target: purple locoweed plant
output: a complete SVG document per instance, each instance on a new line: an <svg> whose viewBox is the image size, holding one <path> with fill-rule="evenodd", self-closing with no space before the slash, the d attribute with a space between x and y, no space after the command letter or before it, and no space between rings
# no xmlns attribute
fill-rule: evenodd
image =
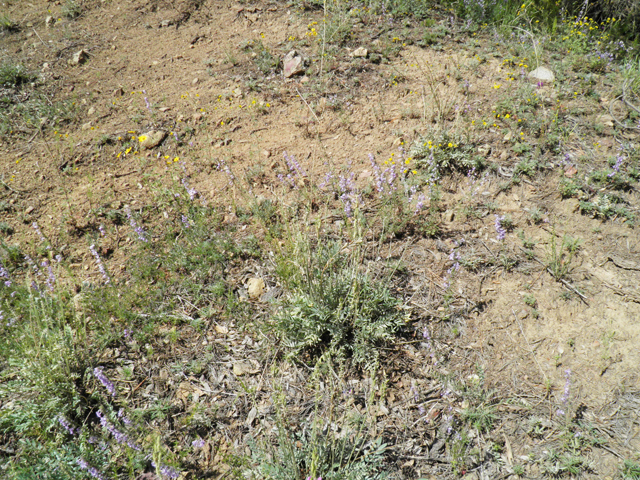
<svg viewBox="0 0 640 480"><path fill-rule="evenodd" d="M153 114L152 107L148 99L146 92L146 90L143 90L144 98L145 103L146 107L149 111L152 116Z"/></svg>
<svg viewBox="0 0 640 480"><path fill-rule="evenodd" d="M189 229L191 225L187 216L183 214L182 216L181 214L181 221L185 229Z"/></svg>
<svg viewBox="0 0 640 480"><path fill-rule="evenodd" d="M121 444L125 444L134 450L141 451L141 448L137 445L124 433L120 431L111 423L107 419L104 415L100 409L95 413L98 417L103 428L104 428L113 436L117 443Z"/></svg>
<svg viewBox="0 0 640 480"><path fill-rule="evenodd" d="M53 272L53 270L51 266L47 260L44 260L41 264L42 267L46 267L48 270L48 275L45 281L48 287L51 292L54 292L54 287L56 280L56 278Z"/></svg>
<svg viewBox="0 0 640 480"><path fill-rule="evenodd" d="M98 269L102 275L105 281L105 285L110 283L110 279L108 274L107 273L102 261L96 249L94 244L92 244L89 248L90 251L94 257L95 258Z"/></svg>
<svg viewBox="0 0 640 480"><path fill-rule="evenodd" d="M339 191L337 193L344 206L344 212L347 217L351 217L353 214L353 207L362 203L362 199L358 193L357 188L354 182L354 174L353 171L349 177L340 175L338 185Z"/></svg>
<svg viewBox="0 0 640 480"><path fill-rule="evenodd" d="M192 442L192 446L195 448L200 448L204 447L205 443L204 439L200 438L198 438Z"/></svg>
<svg viewBox="0 0 640 480"><path fill-rule="evenodd" d="M412 385L410 389L410 393L412 396L415 403L418 403L419 401L419 392L417 387L414 382Z"/></svg>
<svg viewBox="0 0 640 480"><path fill-rule="evenodd" d="M327 172L325 175L323 182L317 186L321 189L325 188L330 183L334 176L332 172Z"/></svg>
<svg viewBox="0 0 640 480"><path fill-rule="evenodd" d="M9 319L8 320L5 324L6 327L12 327L16 322L17 321L15 317ZM1 309L0 311L0 323L4 322L5 318L4 313Z"/></svg>
<svg viewBox="0 0 640 480"><path fill-rule="evenodd" d="M158 466L153 460L151 463L152 467L156 469L163 477L170 479L175 479L179 478L180 474L178 470L173 467L166 465L162 465Z"/></svg>
<svg viewBox="0 0 640 480"><path fill-rule="evenodd" d="M37 277L41 277L43 276L38 266L31 257L27 254L26 255L25 253L24 258L27 262L32 268L34 273Z"/></svg>
<svg viewBox="0 0 640 480"><path fill-rule="evenodd" d="M93 371L94 375L113 397L115 397L117 393L114 384L104 375L103 371L103 367L95 367Z"/></svg>
<svg viewBox="0 0 640 480"><path fill-rule="evenodd" d="M89 473L89 475L98 480L105 480L105 476L94 467L90 466L83 458L79 458L77 461L78 465Z"/></svg>
<svg viewBox="0 0 640 480"><path fill-rule="evenodd" d="M142 227L137 223L132 214L131 210L128 205L125 209L126 214L130 224L138 236L138 239L143 242L148 242L146 237L146 233Z"/></svg>
<svg viewBox="0 0 640 480"><path fill-rule="evenodd" d="M32 226L38 235L41 242L42 243L48 243L41 230L37 223L38 222L34 222L33 221ZM51 249L51 245L47 245L45 249L50 250Z"/></svg>
<svg viewBox="0 0 640 480"><path fill-rule="evenodd" d="M5 267L4 266L1 259L0 260L0 279L6 279L2 281L6 287L11 287L12 283L9 273Z"/></svg>
<svg viewBox="0 0 640 480"><path fill-rule="evenodd" d="M284 160L288 167L291 172L300 176L301 177L307 177L306 172L302 168L298 161L292 155L290 156L284 151Z"/></svg>
<svg viewBox="0 0 640 480"><path fill-rule="evenodd" d="M229 186L233 185L235 181L235 177L224 159L222 159L217 162L216 169L219 171L223 171L227 176L229 180Z"/></svg>
<svg viewBox="0 0 640 480"><path fill-rule="evenodd" d="M426 198L423 193L420 193L417 198L417 201L415 206L414 213L416 215L421 212L424 207L426 199Z"/></svg>
<svg viewBox="0 0 640 480"><path fill-rule="evenodd" d="M502 225L502 220L503 222L505 218L506 217L502 216L495 215L495 222L494 226L497 233L497 240L500 241L504 240L506 236L506 230Z"/></svg>
<svg viewBox="0 0 640 480"><path fill-rule="evenodd" d="M616 157L616 162L612 168L612 172L607 175L608 178L611 178L615 176L620 170L620 168L624 160L624 158L621 154Z"/></svg>
<svg viewBox="0 0 640 480"><path fill-rule="evenodd" d="M125 425L129 426L132 422L131 421L126 415L123 408L119 409L117 416Z"/></svg>
<svg viewBox="0 0 640 480"><path fill-rule="evenodd" d="M192 202L195 199L198 194L197 190L193 188L190 188L188 182L186 178L182 178L181 181L182 184L186 190Z"/></svg>
<svg viewBox="0 0 640 480"><path fill-rule="evenodd" d="M429 352L429 357L433 360L433 364L437 366L438 362L436 358L435 351L429 329L425 326L422 333L423 339L425 340L424 343Z"/></svg>
<svg viewBox="0 0 640 480"><path fill-rule="evenodd" d="M62 416L58 416L58 421L70 435L75 435L79 433L80 433L80 428L73 428L66 418Z"/></svg>

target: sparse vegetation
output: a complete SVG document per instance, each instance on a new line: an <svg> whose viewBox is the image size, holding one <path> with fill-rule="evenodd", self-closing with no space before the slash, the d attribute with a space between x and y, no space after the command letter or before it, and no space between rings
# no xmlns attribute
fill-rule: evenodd
<svg viewBox="0 0 640 480"><path fill-rule="evenodd" d="M0 18L3 55L0 72L0 323L0 477L11 479L201 478L339 480L487 477L640 478L636 455L638 393L627 382L637 369L638 356L619 344L638 339L630 324L637 299L636 225L640 171L637 142L640 71L634 56L638 15L625 1L510 2L409 0L246 2L232 9L211 0L142 3L64 1L42 7L14 1ZM284 59L291 50L304 57L289 79ZM550 70L554 80L532 77L539 66ZM77 66L72 57L82 48L89 55Z"/></svg>

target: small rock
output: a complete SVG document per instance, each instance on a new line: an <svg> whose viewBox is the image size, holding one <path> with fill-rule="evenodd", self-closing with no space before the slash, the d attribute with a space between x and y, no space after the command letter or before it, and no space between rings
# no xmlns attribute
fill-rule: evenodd
<svg viewBox="0 0 640 480"><path fill-rule="evenodd" d="M491 146L488 144L482 144L484 145L480 145L477 149L478 153L483 156L486 157L490 154L491 150Z"/></svg>
<svg viewBox="0 0 640 480"><path fill-rule="evenodd" d="M191 83L193 85L197 85L199 83L199 79L198 78L194 78Z"/></svg>
<svg viewBox="0 0 640 480"><path fill-rule="evenodd" d="M82 123L81 130L85 131L91 129L92 123L93 122L87 122L83 124Z"/></svg>
<svg viewBox="0 0 640 480"><path fill-rule="evenodd" d="M598 118L597 124L608 127L613 127L614 125L614 120L612 116L608 114L604 114Z"/></svg>
<svg viewBox="0 0 640 480"><path fill-rule="evenodd" d="M353 57L360 58L366 58L368 54L368 50L364 47L360 47L349 54Z"/></svg>
<svg viewBox="0 0 640 480"><path fill-rule="evenodd" d="M234 96L234 97L238 98L242 98L243 97L243 93L241 89L239 87L235 89L232 92Z"/></svg>
<svg viewBox="0 0 640 480"><path fill-rule="evenodd" d="M404 144L404 139L401 137L395 138L392 144L393 146L398 147Z"/></svg>
<svg viewBox="0 0 640 480"><path fill-rule="evenodd" d="M116 89L115 89L112 94L115 97L119 97L123 95L124 95L124 91L121 87Z"/></svg>
<svg viewBox="0 0 640 480"><path fill-rule="evenodd" d="M529 78L534 80L546 82L552 82L555 80L555 76L551 70L547 67L541 66L530 72L528 75Z"/></svg>
<svg viewBox="0 0 640 480"><path fill-rule="evenodd" d="M33 206L29 206L25 211L25 212L27 215L32 213L35 209Z"/></svg>
<svg viewBox="0 0 640 480"><path fill-rule="evenodd" d="M174 23L170 20L164 20L162 21L161 21L160 25L161 29L163 27L168 27Z"/></svg>
<svg viewBox="0 0 640 480"><path fill-rule="evenodd" d="M90 116L94 115L96 111L94 107L90 107L87 113Z"/></svg>
<svg viewBox="0 0 640 480"><path fill-rule="evenodd" d="M264 158L269 158L271 156L271 152L268 150L265 149L261 151L262 156L266 157Z"/></svg>
<svg viewBox="0 0 640 480"><path fill-rule="evenodd" d="M162 142L166 136L166 132L161 130L152 130L144 134L139 137L140 146L141 150L144 149L149 149L153 148Z"/></svg>
<svg viewBox="0 0 640 480"><path fill-rule="evenodd" d="M233 364L233 371L234 375L239 376L256 373L260 370L254 368L253 364L247 361L243 361L241 362L237 362Z"/></svg>
<svg viewBox="0 0 640 480"><path fill-rule="evenodd" d="M295 75L299 74L304 73L305 69L305 60L303 56L294 50L292 50L288 53L287 53L283 59L283 63L284 77L289 78Z"/></svg>
<svg viewBox="0 0 640 480"><path fill-rule="evenodd" d="M44 64L43 62L42 70L43 72L48 71L50 70L50 66L49 63L45 62Z"/></svg>
<svg viewBox="0 0 640 480"><path fill-rule="evenodd" d="M73 66L82 64L86 62L86 61L89 57L87 52L83 49L82 49L77 52L73 54L72 58L68 60L68 64Z"/></svg>
<svg viewBox="0 0 640 480"><path fill-rule="evenodd" d="M261 278L257 277L253 277L248 280L247 285L248 294L250 298L255 299L259 298L264 292L266 288L265 281Z"/></svg>
<svg viewBox="0 0 640 480"><path fill-rule="evenodd" d="M47 16L45 19L45 23L47 27L49 27L53 24L54 20L55 19L51 16Z"/></svg>
<svg viewBox="0 0 640 480"><path fill-rule="evenodd" d="M199 123L202 118L203 118L203 114L198 112L198 113L193 114L192 119L194 123Z"/></svg>

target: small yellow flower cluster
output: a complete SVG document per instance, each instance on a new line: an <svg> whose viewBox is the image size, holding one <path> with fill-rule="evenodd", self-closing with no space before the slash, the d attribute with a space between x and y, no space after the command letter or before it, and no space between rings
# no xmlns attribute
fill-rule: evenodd
<svg viewBox="0 0 640 480"><path fill-rule="evenodd" d="M305 32L308 37L314 37L318 35L318 33L315 27L318 23L314 21L309 24L307 28L308 28L309 31Z"/></svg>

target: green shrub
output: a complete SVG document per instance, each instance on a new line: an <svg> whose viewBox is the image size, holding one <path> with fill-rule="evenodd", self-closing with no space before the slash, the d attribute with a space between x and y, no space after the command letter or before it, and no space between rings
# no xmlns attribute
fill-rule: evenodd
<svg viewBox="0 0 640 480"><path fill-rule="evenodd" d="M274 319L274 328L286 349L288 358L301 360L303 353L313 358L327 352L341 359L352 357L354 362L369 368L376 367L378 360L378 347L392 340L394 334L404 323L405 316L400 307L401 302L392 296L384 284L371 278L361 271L358 253L346 254L343 243L320 241L313 250L308 239L299 238L295 243L295 250L282 256L279 267L279 275L290 291L289 297L284 301Z"/></svg>

